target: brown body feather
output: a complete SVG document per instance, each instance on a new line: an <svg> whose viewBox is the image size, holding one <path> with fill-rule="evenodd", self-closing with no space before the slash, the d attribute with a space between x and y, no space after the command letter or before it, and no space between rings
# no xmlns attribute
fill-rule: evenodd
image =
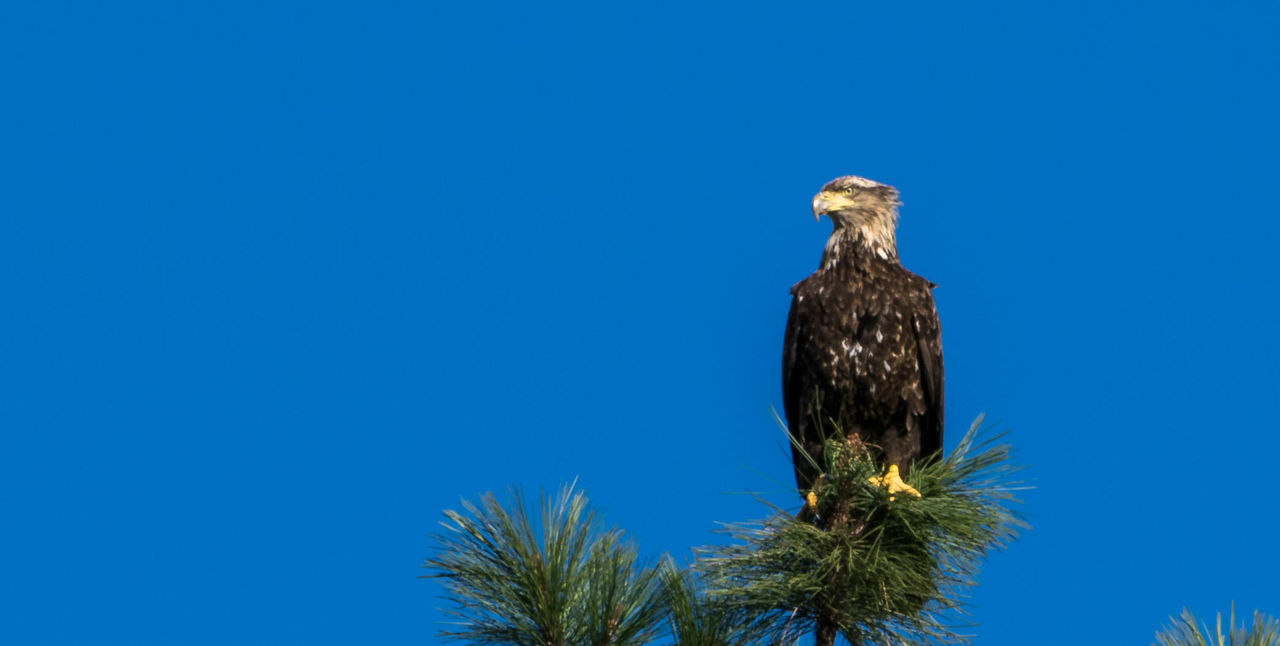
<svg viewBox="0 0 1280 646"><path fill-rule="evenodd" d="M897 260L895 248L886 253L864 240L857 229L837 227L828 243L820 269L791 288L793 298L786 328L783 357L784 406L791 433L800 444L792 447L797 487L807 491L823 466L823 438L837 429L879 449L885 462L907 470L913 461L938 455L942 447L943 415L943 370L939 321L931 291L933 284L905 269Z"/></svg>

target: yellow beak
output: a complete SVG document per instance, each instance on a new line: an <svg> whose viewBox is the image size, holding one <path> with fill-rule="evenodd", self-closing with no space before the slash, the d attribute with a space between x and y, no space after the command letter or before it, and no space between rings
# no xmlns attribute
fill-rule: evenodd
<svg viewBox="0 0 1280 646"><path fill-rule="evenodd" d="M830 212L832 204L827 198L827 193L821 191L812 199L812 211L815 221L819 221L822 215Z"/></svg>

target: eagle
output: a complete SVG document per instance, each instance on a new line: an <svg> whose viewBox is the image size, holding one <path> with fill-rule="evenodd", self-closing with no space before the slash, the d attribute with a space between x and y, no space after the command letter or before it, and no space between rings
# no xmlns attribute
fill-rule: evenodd
<svg viewBox="0 0 1280 646"><path fill-rule="evenodd" d="M811 202L815 220L826 214L834 224L817 270L791 288L792 300L786 325L782 362L784 409L791 435L796 484L810 510L816 507L816 496L811 492L823 461L824 441L837 430L871 448L886 467L884 475L873 480L892 494L903 492L916 497L920 494L901 479L912 463L940 456L943 437L943 368L939 319L932 295L933 283L907 270L899 261L895 235L900 203L896 188L857 176L841 176L826 184Z"/></svg>

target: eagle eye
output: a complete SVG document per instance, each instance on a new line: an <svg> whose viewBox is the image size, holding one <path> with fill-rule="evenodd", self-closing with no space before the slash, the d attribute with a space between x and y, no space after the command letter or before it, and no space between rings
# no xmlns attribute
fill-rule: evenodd
<svg viewBox="0 0 1280 646"><path fill-rule="evenodd" d="M852 187L847 187L842 191L847 195L852 195L854 192L854 188Z"/></svg>

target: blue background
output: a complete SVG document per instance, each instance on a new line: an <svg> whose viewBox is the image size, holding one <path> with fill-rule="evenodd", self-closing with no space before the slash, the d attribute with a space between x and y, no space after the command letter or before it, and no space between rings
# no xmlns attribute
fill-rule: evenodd
<svg viewBox="0 0 1280 646"><path fill-rule="evenodd" d="M989 562L973 600L978 644L1148 643L1157 627L1186 604L1206 615L1229 606L1280 613L1275 485L1277 332L1280 12L1274 3L817 4L798 7L600 2L552 5L164 3L98 7L62 2L6 5L0 25L4 119L0 131L0 413L4 575L0 632L9 643L434 643L440 617L436 583L415 578L443 508L509 484L554 487L573 478L652 556L714 541L714 523L760 516L748 489L792 505L790 464L768 410L779 403L779 354L790 286L814 269L829 225L811 221L808 199L827 179L852 172L898 186L905 200L899 242L905 265L936 282L946 348L948 449L980 411L1002 423L1037 489L1024 496L1035 530Z"/></svg>

